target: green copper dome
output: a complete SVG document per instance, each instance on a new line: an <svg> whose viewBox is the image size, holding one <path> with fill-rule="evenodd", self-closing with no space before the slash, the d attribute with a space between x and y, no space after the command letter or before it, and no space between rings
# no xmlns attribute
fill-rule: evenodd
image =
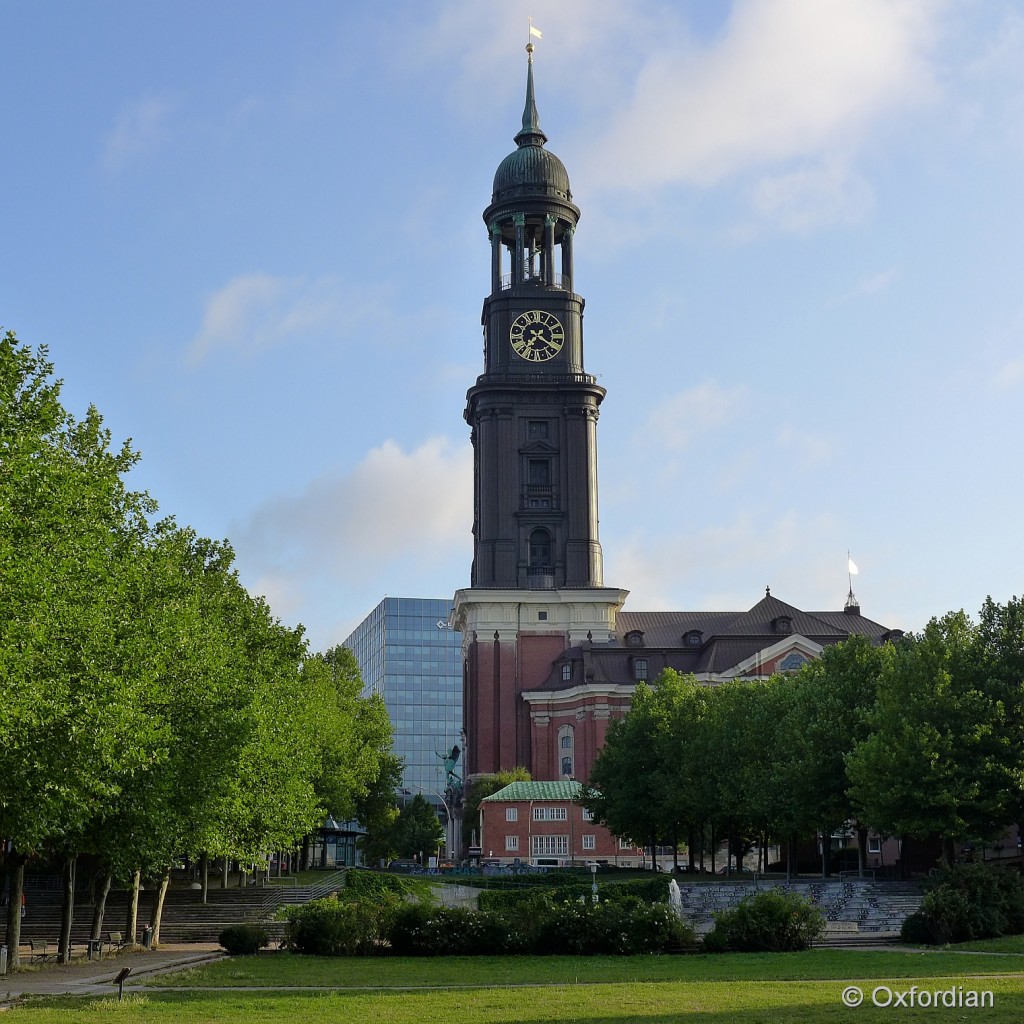
<svg viewBox="0 0 1024 1024"><path fill-rule="evenodd" d="M540 128L534 94L532 44L528 49L529 55L526 101L524 109L521 131L515 136L518 148L503 160L496 171L493 184L492 202L523 196L547 195L571 201L568 175L562 161L543 147L547 140Z"/></svg>

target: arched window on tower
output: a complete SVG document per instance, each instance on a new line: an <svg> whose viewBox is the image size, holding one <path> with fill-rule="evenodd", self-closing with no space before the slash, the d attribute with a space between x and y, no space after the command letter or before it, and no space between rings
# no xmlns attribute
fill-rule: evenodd
<svg viewBox="0 0 1024 1024"><path fill-rule="evenodd" d="M558 752L560 769L559 773L562 778L571 778L574 774L574 730L571 725L561 726L558 735Z"/></svg>
<svg viewBox="0 0 1024 1024"><path fill-rule="evenodd" d="M551 537L547 530L538 527L529 534L529 566L531 573L538 575L552 573L551 546Z"/></svg>

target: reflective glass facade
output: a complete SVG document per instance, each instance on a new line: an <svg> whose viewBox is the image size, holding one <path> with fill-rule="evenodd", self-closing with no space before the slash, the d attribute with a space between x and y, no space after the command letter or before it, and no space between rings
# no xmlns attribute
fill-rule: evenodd
<svg viewBox="0 0 1024 1024"><path fill-rule="evenodd" d="M462 726L462 679L461 634L448 628L448 620L452 605L450 599L390 598L383 599L344 642L356 655L366 690L382 694L394 731L394 753L405 760L404 786L412 793L420 792L437 807L442 806L438 794L445 791L445 774L441 758L457 744ZM456 771L462 776L461 759Z"/></svg>

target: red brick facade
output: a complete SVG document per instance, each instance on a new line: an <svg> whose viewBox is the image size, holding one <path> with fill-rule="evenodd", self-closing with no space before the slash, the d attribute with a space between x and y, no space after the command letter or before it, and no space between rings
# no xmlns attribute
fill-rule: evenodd
<svg viewBox="0 0 1024 1024"><path fill-rule="evenodd" d="M484 861L499 864L527 863L534 866L558 867L589 862L607 863L624 867L643 866L643 851L612 836L607 829L591 820L587 812L572 800L581 788L578 783L516 783L481 801L481 848ZM551 794L552 785L561 787L559 796Z"/></svg>

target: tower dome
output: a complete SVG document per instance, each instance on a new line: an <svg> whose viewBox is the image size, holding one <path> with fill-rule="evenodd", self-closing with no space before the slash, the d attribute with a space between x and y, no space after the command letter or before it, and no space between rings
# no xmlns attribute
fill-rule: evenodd
<svg viewBox="0 0 1024 1024"><path fill-rule="evenodd" d="M548 139L540 129L534 91L532 50L532 43L528 48L529 56L526 99L521 130L515 137L518 148L503 159L495 174L492 193L492 204L517 198L544 196L571 202L568 174L561 160L543 147Z"/></svg>

